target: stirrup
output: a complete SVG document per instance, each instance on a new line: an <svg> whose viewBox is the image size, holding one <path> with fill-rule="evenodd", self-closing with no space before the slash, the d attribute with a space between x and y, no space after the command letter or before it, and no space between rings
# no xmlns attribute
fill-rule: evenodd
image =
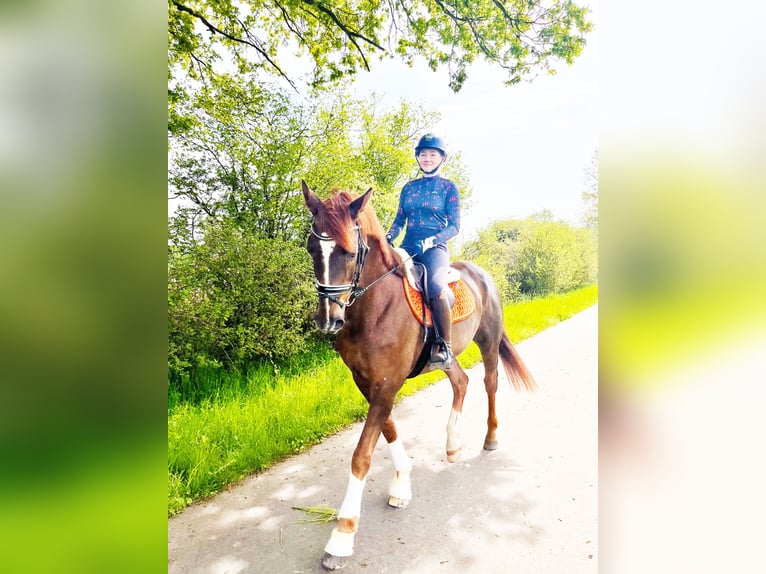
<svg viewBox="0 0 766 574"><path fill-rule="evenodd" d="M447 370L451 367L452 361L452 354L450 345L441 339L439 339L433 343L433 344L430 356L430 366L436 368Z"/></svg>

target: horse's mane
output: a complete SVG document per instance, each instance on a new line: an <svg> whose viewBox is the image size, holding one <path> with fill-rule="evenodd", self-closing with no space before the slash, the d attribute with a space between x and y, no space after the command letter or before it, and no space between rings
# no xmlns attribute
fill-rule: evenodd
<svg viewBox="0 0 766 574"><path fill-rule="evenodd" d="M354 228L358 221L362 229L365 240L368 244L377 243L387 266L392 266L390 251L384 238L384 232L372 206L368 203L366 207L358 216L356 221L352 220L348 207L349 204L361 196L353 191L333 189L330 197L322 202L323 208L318 215L318 223L321 229L335 240L341 248L349 252L355 252L357 248L357 235Z"/></svg>

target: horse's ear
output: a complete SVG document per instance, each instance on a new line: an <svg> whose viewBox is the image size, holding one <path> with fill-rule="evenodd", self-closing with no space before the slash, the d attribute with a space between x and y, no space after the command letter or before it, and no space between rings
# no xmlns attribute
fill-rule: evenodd
<svg viewBox="0 0 766 574"><path fill-rule="evenodd" d="M365 208L371 197L372 193L372 188L369 188L366 193L349 204L349 211L354 221L358 216Z"/></svg>
<svg viewBox="0 0 766 574"><path fill-rule="evenodd" d="M321 201L318 197L309 187L303 179L301 181L304 198L306 204L308 208L311 212L315 218L318 213L321 206Z"/></svg>

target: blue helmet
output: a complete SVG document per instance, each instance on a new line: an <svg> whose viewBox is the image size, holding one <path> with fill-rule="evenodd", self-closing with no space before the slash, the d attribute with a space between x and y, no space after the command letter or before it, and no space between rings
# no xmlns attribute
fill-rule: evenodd
<svg viewBox="0 0 766 574"><path fill-rule="evenodd" d="M416 157L423 149L434 149L440 152L443 157L447 157L446 147L442 139L432 133L428 133L421 137L415 149Z"/></svg>

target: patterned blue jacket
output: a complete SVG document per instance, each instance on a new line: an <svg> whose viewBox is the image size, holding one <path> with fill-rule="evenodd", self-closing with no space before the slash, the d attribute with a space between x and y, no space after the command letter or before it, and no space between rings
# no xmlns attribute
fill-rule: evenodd
<svg viewBox="0 0 766 574"><path fill-rule="evenodd" d="M401 192L397 214L389 232L393 239L400 234L406 223L406 231L402 246L413 246L419 241L435 235L437 244L444 244L458 233L460 228L460 201L458 189L452 181L438 176L418 178L405 184Z"/></svg>

